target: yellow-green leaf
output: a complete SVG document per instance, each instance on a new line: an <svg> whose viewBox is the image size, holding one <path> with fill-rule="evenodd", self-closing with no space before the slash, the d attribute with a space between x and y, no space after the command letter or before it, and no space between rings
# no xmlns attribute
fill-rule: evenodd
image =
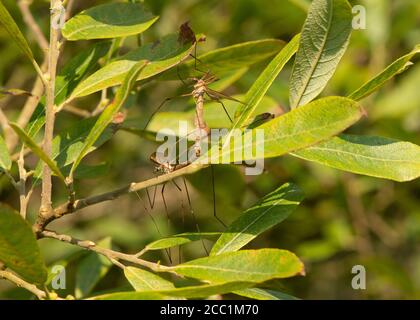
<svg viewBox="0 0 420 320"><path fill-rule="evenodd" d="M186 233L175 235L171 237L160 239L149 244L145 247L145 251L160 250L179 246L196 241L199 241L203 239L214 238L220 236L220 233L216 232L210 232L206 233Z"/></svg>
<svg viewBox="0 0 420 320"><path fill-rule="evenodd" d="M297 35L286 45L270 63L261 74L257 80L255 81L243 100L244 105L240 106L236 112L234 124L231 129L239 128L244 124L250 121L252 117L258 115L254 112L274 81L285 65L297 51L300 35Z"/></svg>
<svg viewBox="0 0 420 320"><path fill-rule="evenodd" d="M37 145L37 143L30 138L23 129L21 129L18 125L14 123L10 123L11 128L12 128L26 146L40 158L54 173L56 175L62 180L65 182L65 178L58 167L56 163Z"/></svg>
<svg viewBox="0 0 420 320"><path fill-rule="evenodd" d="M10 170L12 165L12 163L8 149L6 144L2 136L0 136L0 168L7 170Z"/></svg>
<svg viewBox="0 0 420 320"><path fill-rule="evenodd" d="M357 101L362 99L368 96L375 91L382 87L385 83L396 75L406 70L409 65L411 59L418 53L420 53L420 45L417 45L411 52L401 57L388 66L387 68L375 77L366 83L354 92L348 96L349 98Z"/></svg>
<svg viewBox="0 0 420 320"><path fill-rule="evenodd" d="M420 176L420 147L414 144L381 137L367 136L346 135L342 134L327 141L294 153L293 155L306 160L313 161L331 167L345 171L381 178L393 180L400 182L414 180Z"/></svg>
<svg viewBox="0 0 420 320"><path fill-rule="evenodd" d="M183 44L178 41L178 34L171 34L156 42L147 44L111 62L90 76L79 84L72 94L69 100L79 97L85 96L109 87L121 84L128 72L138 61L145 60L151 61L139 76L137 80L147 79L175 66L187 58L191 53L194 46L190 43Z"/></svg>
<svg viewBox="0 0 420 320"><path fill-rule="evenodd" d="M347 0L314 0L311 5L302 32L299 47L296 58L290 81L290 105L292 109L306 104L318 96L325 87L332 76L348 45L352 27L352 15L351 8Z"/></svg>
<svg viewBox="0 0 420 320"><path fill-rule="evenodd" d="M152 273L139 268L131 267L126 267L124 270L124 274L127 279L136 291L155 291L173 289L175 288L173 284L169 281L162 278Z"/></svg>
<svg viewBox="0 0 420 320"><path fill-rule="evenodd" d="M99 39L123 37L139 34L145 31L157 21L158 17L153 16L150 12L146 10L143 4L137 3L123 3L110 3L96 6L81 12L66 22L62 30L63 36L68 40L78 40Z"/></svg>
<svg viewBox="0 0 420 320"><path fill-rule="evenodd" d="M251 282L258 283L267 281L272 279L292 277L304 273L304 267L302 262L292 253L286 250L272 249L263 249L259 250L246 250L235 252L224 253L216 256L212 256L198 259L169 268L182 276L213 282L212 283L241 282Z"/></svg>

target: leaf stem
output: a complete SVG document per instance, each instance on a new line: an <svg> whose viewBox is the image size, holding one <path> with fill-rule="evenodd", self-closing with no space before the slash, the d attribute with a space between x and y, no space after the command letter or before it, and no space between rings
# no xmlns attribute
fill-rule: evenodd
<svg viewBox="0 0 420 320"><path fill-rule="evenodd" d="M6 279L7 280L13 283L19 287L23 288L34 294L38 299L42 300L46 298L47 298L47 293L37 288L35 285L31 284L20 278L14 274L6 270L0 270L0 278Z"/></svg>

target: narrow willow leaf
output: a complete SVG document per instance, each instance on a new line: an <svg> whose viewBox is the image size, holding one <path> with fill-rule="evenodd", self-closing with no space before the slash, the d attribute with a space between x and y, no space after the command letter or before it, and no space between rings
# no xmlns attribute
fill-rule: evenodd
<svg viewBox="0 0 420 320"><path fill-rule="evenodd" d="M138 268L132 267L126 267L124 270L124 274L127 279L136 291L155 291L173 289L175 288L173 284L169 281L162 278L152 273Z"/></svg>
<svg viewBox="0 0 420 320"><path fill-rule="evenodd" d="M255 284L251 282L228 282L221 284L208 284L197 286L184 287L165 290L130 292L123 292L104 295L92 298L96 300L153 300L158 299L173 300L183 298L204 298L216 295L220 295L230 293L236 290L242 290L250 287Z"/></svg>
<svg viewBox="0 0 420 320"><path fill-rule="evenodd" d="M410 53L401 57L388 66L387 68L375 77L351 94L350 93L349 98L357 101L362 99L368 96L383 86L385 83L396 75L406 70L411 59L418 53L420 53L420 45L417 45Z"/></svg>
<svg viewBox="0 0 420 320"><path fill-rule="evenodd" d="M105 42L101 42L84 50L68 61L59 74L56 79L55 103L59 106L70 96L73 91L86 75L90 73L98 64L98 60L104 56L109 50L111 44L110 40ZM28 124L25 129L29 137L33 139L45 123L45 95L40 101Z"/></svg>
<svg viewBox="0 0 420 320"><path fill-rule="evenodd" d="M14 123L10 123L11 128L12 128L26 146L40 158L54 173L58 177L65 182L65 178L58 167L56 163L46 154L44 152L26 133L25 131L21 129L18 125Z"/></svg>
<svg viewBox="0 0 420 320"><path fill-rule="evenodd" d="M59 106L70 96L73 91L83 79L87 75L98 65L98 60L106 55L111 46L111 41L104 41L106 42L101 42L84 50L69 61L66 64L61 71L56 80L55 104Z"/></svg>
<svg viewBox="0 0 420 320"><path fill-rule="evenodd" d="M20 49L26 56L34 66L38 73L42 74L41 70L39 66L35 60L32 52L26 40L13 18L5 7L2 0L0 0L0 25L6 30L16 43Z"/></svg>
<svg viewBox="0 0 420 320"><path fill-rule="evenodd" d="M142 33L149 28L157 21L158 17L153 16L150 12L145 9L144 5L137 3L110 3L93 7L81 12L66 22L62 31L64 37L68 40L78 40L99 39L125 37Z"/></svg>
<svg viewBox="0 0 420 320"><path fill-rule="evenodd" d="M260 40L241 43L211 51L198 57L197 65L198 69L210 70L211 72L219 77L223 77L223 76L265 60L277 54L284 47L284 42L276 39L266 39L264 40ZM159 80L179 80L179 78L200 77L202 76L202 72L196 70L196 60L191 60L179 66L178 70L171 70L162 75Z"/></svg>
<svg viewBox="0 0 420 320"><path fill-rule="evenodd" d="M179 246L196 241L199 241L203 239L211 239L220 236L220 233L216 232L210 232L206 233L186 233L175 235L171 237L158 240L149 244L145 247L145 251L160 250Z"/></svg>
<svg viewBox="0 0 420 320"><path fill-rule="evenodd" d="M306 104L318 96L325 87L332 76L348 45L352 27L352 15L351 8L347 0L314 0L311 5L301 36L299 47L290 81L290 104L292 109Z"/></svg>
<svg viewBox="0 0 420 320"><path fill-rule="evenodd" d="M300 35L297 35L290 41L270 63L255 82L247 93L243 101L244 104L238 109L235 116L236 119L231 129L239 128L252 119L252 117L258 115L254 112L274 81L285 65L297 51Z"/></svg>
<svg viewBox="0 0 420 320"><path fill-rule="evenodd" d="M146 291L148 292L120 292L102 295L89 298L89 300L176 300L175 298L167 297L158 293L154 292Z"/></svg>
<svg viewBox="0 0 420 320"><path fill-rule="evenodd" d="M93 74L77 86L69 100L79 97L85 96L109 87L121 84L128 72L138 61L145 60L149 60L150 64L146 66L142 73L139 75L138 80L147 79L175 66L190 56L194 47L191 43L183 44L178 41L178 34L172 34L154 43L150 43L143 46L113 61Z"/></svg>
<svg viewBox="0 0 420 320"><path fill-rule="evenodd" d="M94 288L98 283L108 272L112 266L112 262L107 258L95 252L89 252L78 264L77 268L75 294L78 299L85 297L91 293ZM98 246L102 248L111 249L112 243L111 238L106 238L98 242Z"/></svg>
<svg viewBox="0 0 420 320"><path fill-rule="evenodd" d="M235 252L224 253L220 255L197 259L189 262L172 267L170 269L181 275L197 279L209 281L215 283L238 282L252 282L257 283L279 278L286 278L304 273L304 267L302 262L292 253L286 250L272 249L263 249L259 250L246 250Z"/></svg>
<svg viewBox="0 0 420 320"><path fill-rule="evenodd" d="M254 206L247 210L224 231L212 249L210 255L219 255L223 253L236 251L243 247L262 233L286 219L297 207L303 199L303 193L296 185L287 183L264 197Z"/></svg>
<svg viewBox="0 0 420 320"><path fill-rule="evenodd" d="M101 135L110 123L113 117L123 105L130 93L139 75L148 63L147 61L141 61L136 64L132 68L128 73L117 93L114 100L112 104L107 107L100 116L84 142L83 147L74 162L70 172L70 176L71 178L77 167L85 156Z"/></svg>
<svg viewBox="0 0 420 320"><path fill-rule="evenodd" d="M295 156L341 170L369 176L393 180L401 182L414 180L420 176L420 147L414 144L381 137L346 135L342 134L327 141L294 153Z"/></svg>
<svg viewBox="0 0 420 320"><path fill-rule="evenodd" d="M234 161L234 156L235 152L247 150L253 152L247 152L241 156L243 161L259 159L263 156L254 151L259 147L263 147L264 158L276 157L301 149L308 147L317 143L323 141L340 133L359 120L364 113L363 109L354 101L347 98L337 97L327 97L312 102L272 120L252 130L247 131L244 135L242 145L229 147L228 144L220 153L221 155L217 157L218 150L213 149L210 156L212 162L220 163L220 157L225 161L227 160ZM255 139L256 130L264 130L264 140L259 139Z"/></svg>
<svg viewBox="0 0 420 320"><path fill-rule="evenodd" d="M0 203L0 260L4 265L17 273L28 282L39 284L43 284L47 279L47 270L39 248L31 227L20 215L11 208Z"/></svg>
<svg viewBox="0 0 420 320"><path fill-rule="evenodd" d="M12 163L8 149L6 144L2 136L0 136L0 169L3 169L8 171L11 169Z"/></svg>
<svg viewBox="0 0 420 320"><path fill-rule="evenodd" d="M257 300L300 300L297 298L281 292L267 289L253 288L249 288L247 289L240 290L233 292L233 293L241 296Z"/></svg>

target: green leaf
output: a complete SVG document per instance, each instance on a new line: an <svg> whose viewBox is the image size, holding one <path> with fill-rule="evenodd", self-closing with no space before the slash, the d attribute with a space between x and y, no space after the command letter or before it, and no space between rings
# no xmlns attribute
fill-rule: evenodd
<svg viewBox="0 0 420 320"><path fill-rule="evenodd" d="M240 290L233 292L233 293L241 296L257 300L298 300L297 298L284 293L272 290L256 288L249 288L247 289Z"/></svg>
<svg viewBox="0 0 420 320"><path fill-rule="evenodd" d="M221 236L212 248L210 255L219 255L223 253L236 251L243 247L254 239L260 234L286 219L296 208L303 199L303 193L296 185L287 183L264 197L254 206L246 211L223 232Z"/></svg>
<svg viewBox="0 0 420 320"><path fill-rule="evenodd" d="M6 144L2 136L0 136L0 168L4 169L8 171L10 170L12 165L12 161Z"/></svg>
<svg viewBox="0 0 420 320"><path fill-rule="evenodd" d="M216 232L209 232L205 233L186 233L175 235L171 237L158 240L149 244L145 247L145 251L160 250L180 246L185 244L204 239L212 238L220 236L220 233Z"/></svg>
<svg viewBox="0 0 420 320"><path fill-rule="evenodd" d="M157 291L161 290L174 289L174 285L170 282L152 273L138 268L132 267L126 267L124 270L124 274L127 279L136 291Z"/></svg>
<svg viewBox="0 0 420 320"><path fill-rule="evenodd" d="M284 42L276 39L266 39L264 40L260 40L241 43L211 51L198 57L197 65L198 69L211 70L211 72L219 77L230 74L234 71L244 68L265 60L270 57L277 54L284 47ZM191 60L179 66L178 70L171 70L162 75L159 80L179 80L179 75L182 79L193 77L201 77L202 73L195 68L196 60Z"/></svg>
<svg viewBox="0 0 420 320"><path fill-rule="evenodd" d="M89 74L98 64L98 60L106 55L111 46L111 41L104 41L106 42L101 42L84 50L73 58L66 64L57 77L56 82L55 103L59 106L70 96L73 91L79 84L85 76Z"/></svg>
<svg viewBox="0 0 420 320"><path fill-rule="evenodd" d="M56 79L56 83L55 102L59 107L69 96L86 75L90 73L98 64L98 60L106 54L110 47L111 42L107 41L105 42L101 42L84 50L73 58L65 65ZM42 97L25 130L30 137L34 139L36 135L45 123L45 97Z"/></svg>
<svg viewBox="0 0 420 320"><path fill-rule="evenodd" d="M165 290L130 292L124 292L109 294L100 296L93 298L96 300L154 300L158 299L173 300L183 298L204 298L216 295L224 294L232 292L236 290L240 290L251 287L255 283L243 282L229 282L231 283L215 284L210 284L195 286L176 288Z"/></svg>
<svg viewBox="0 0 420 320"><path fill-rule="evenodd" d="M20 49L26 56L34 66L38 73L42 74L39 66L35 60L32 52L26 40L13 18L5 7L2 1L0 1L0 25L6 30L16 43Z"/></svg>
<svg viewBox="0 0 420 320"><path fill-rule="evenodd" d="M79 299L85 297L90 294L99 281L107 274L110 269L112 265L111 261L107 258L94 252L89 252L78 264L77 268L76 279L75 296ZM98 242L98 246L103 247L101 248L111 249L112 244L111 242L111 238L106 238Z"/></svg>
<svg viewBox="0 0 420 320"><path fill-rule="evenodd" d="M37 242L30 226L19 214L9 207L0 203L0 260L4 265L17 273L28 282L39 284L43 284L47 279L47 270L40 252Z"/></svg>
<svg viewBox="0 0 420 320"><path fill-rule="evenodd" d="M375 177L389 179L401 182L414 180L420 176L420 147L414 144L381 137L346 135L343 134L330 140L297 152L292 154L303 159L316 162L327 166L346 171Z"/></svg>
<svg viewBox="0 0 420 320"><path fill-rule="evenodd" d="M153 25L159 17L153 16L141 3L110 3L93 7L81 12L66 22L62 31L64 37L68 40L78 40L99 39L125 37L142 33Z"/></svg>
<svg viewBox="0 0 420 320"><path fill-rule="evenodd" d="M385 83L396 75L401 73L405 71L408 67L410 65L410 61L416 54L420 52L420 45L417 45L410 53L403 56L398 59L391 64L383 71L354 92L348 96L350 98L357 101L362 99L368 96L375 91L382 87Z"/></svg>
<svg viewBox="0 0 420 320"><path fill-rule="evenodd" d="M209 281L215 283L238 282L252 282L257 283L279 278L286 278L304 273L304 267L302 262L292 253L286 250L272 249L263 249L259 250L246 250L235 252L224 253L220 255L197 259L189 262L172 267L170 269L181 275L197 279Z"/></svg>
<svg viewBox="0 0 420 320"><path fill-rule="evenodd" d="M183 44L178 41L178 34L172 34L156 42L147 44L115 60L99 70L78 85L71 96L69 100L79 97L85 96L109 87L121 84L127 74L130 70L138 61L149 59L150 63L139 76L137 80L147 79L175 66L187 58L191 53L194 47L191 43Z"/></svg>
<svg viewBox="0 0 420 320"><path fill-rule="evenodd" d="M252 117L258 115L254 112L274 81L285 65L297 51L300 35L297 35L290 41L270 63L255 82L247 93L243 101L244 103L236 112L234 124L231 129L239 128L244 124L250 121Z"/></svg>
<svg viewBox="0 0 420 320"><path fill-rule="evenodd" d="M347 0L314 0L311 5L301 36L300 43L290 81L290 104L292 109L306 104L319 95L333 75L337 66L347 47L352 29L352 15L351 8Z"/></svg>
<svg viewBox="0 0 420 320"><path fill-rule="evenodd" d="M156 292L152 292L149 291L145 292L121 292L102 295L90 298L89 300L175 300L168 297L166 297Z"/></svg>
<svg viewBox="0 0 420 320"><path fill-rule="evenodd" d="M301 149L305 148L327 139L340 133L359 120L364 113L363 109L354 101L346 98L338 97L327 97L312 102L299 108L295 109L252 130L244 133L242 146L225 147L221 153L224 160L229 157L231 161L234 161L233 153L249 149L253 151L243 155L243 161L260 158L255 151L257 147L263 147L264 154L264 158L276 157ZM264 129L264 140L262 141L255 139L256 130ZM212 162L220 163L220 157L217 159L211 159Z"/></svg>
<svg viewBox="0 0 420 320"><path fill-rule="evenodd" d="M26 133L25 131L21 129L18 125L14 123L10 123L10 126L15 132L26 146L33 152L43 161L48 165L48 166L54 173L56 175L62 180L65 182L65 178L58 167L56 163L47 155L44 152Z"/></svg>
<svg viewBox="0 0 420 320"><path fill-rule="evenodd" d="M148 63L147 61L141 61L136 64L132 68L128 73L117 93L114 100L112 104L107 107L100 116L84 142L83 147L74 162L70 172L70 178L81 161L89 151L107 127L112 120L113 116L117 113L122 106L129 95L139 75Z"/></svg>

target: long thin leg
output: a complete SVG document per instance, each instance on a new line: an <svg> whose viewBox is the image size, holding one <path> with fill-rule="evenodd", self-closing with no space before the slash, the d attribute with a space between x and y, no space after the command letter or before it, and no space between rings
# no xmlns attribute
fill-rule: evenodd
<svg viewBox="0 0 420 320"><path fill-rule="evenodd" d="M196 226L196 229L199 234L201 233L198 223L196 219L194 211L192 205L190 196L187 185L186 180L183 176L182 178L183 180L184 188L185 188L188 201L191 215L192 215L193 221ZM202 245L207 255L209 255L209 252L205 245L204 240L201 238Z"/></svg>
<svg viewBox="0 0 420 320"><path fill-rule="evenodd" d="M144 200L137 191L136 194L139 199L140 199L143 205L144 209L146 213L151 219L159 235L162 237L162 233L161 233L157 223L153 216L149 211L147 208L146 204ZM165 251L168 257L169 261L171 261L171 254L169 250L170 249L165 249ZM150 201L149 199L149 203L150 205Z"/></svg>
<svg viewBox="0 0 420 320"><path fill-rule="evenodd" d="M211 168L212 180L212 184L213 202L213 214L217 221L218 220L226 229L227 227L227 226L217 215L216 199L215 184L215 178L214 169L212 165L209 167Z"/></svg>
<svg viewBox="0 0 420 320"><path fill-rule="evenodd" d="M233 122L233 121L225 105L222 100L218 99L214 97L213 97L207 93L208 96L211 100L216 102L217 103L221 104L222 108L223 106L224 111L232 124Z"/></svg>
<svg viewBox="0 0 420 320"><path fill-rule="evenodd" d="M168 183L165 183L162 185L161 194L164 205L167 218L168 228L170 225L170 218L167 204L166 199L164 194L166 185ZM172 265L172 259L171 248L167 249L169 254L168 253L169 259L169 261Z"/></svg>
<svg viewBox="0 0 420 320"><path fill-rule="evenodd" d="M144 127L144 129L145 131L152 120L153 118L167 102L168 102L175 99L180 98L192 96L192 93L187 93L189 94L184 94L177 96L166 98L158 107L152 114Z"/></svg>
<svg viewBox="0 0 420 320"><path fill-rule="evenodd" d="M153 199L151 199L148 188L146 188L147 197L148 197L149 204L152 210L154 209L155 201L156 200L157 186L155 186L154 189Z"/></svg>

